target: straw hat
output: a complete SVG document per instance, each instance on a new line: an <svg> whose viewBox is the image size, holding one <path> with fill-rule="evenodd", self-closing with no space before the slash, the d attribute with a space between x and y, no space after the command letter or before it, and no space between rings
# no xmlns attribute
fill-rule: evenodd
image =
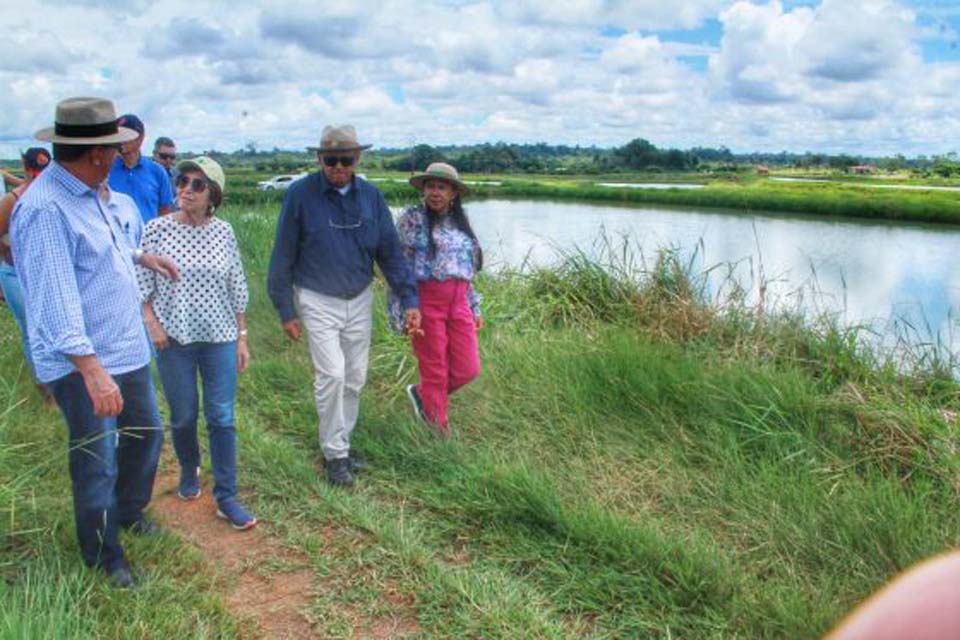
<svg viewBox="0 0 960 640"><path fill-rule="evenodd" d="M220 164L208 156L200 156L195 158L181 161L176 165L178 170L182 173L190 171L198 171L204 174L206 178L219 186L221 193L225 192L225 174Z"/></svg>
<svg viewBox="0 0 960 640"><path fill-rule="evenodd" d="M424 181L431 180L442 180L451 183L460 195L465 195L470 192L468 186L460 180L458 172L455 167L449 164L440 162L436 162L429 165L424 173L413 176L409 179L409 183L418 190L423 191Z"/></svg>
<svg viewBox="0 0 960 640"><path fill-rule="evenodd" d="M75 97L63 100L56 106L55 125L36 132L35 137L40 140L64 145L90 145L122 143L137 138L139 134L131 129L119 126L116 110L112 101L103 98L87 97Z"/></svg>
<svg viewBox="0 0 960 640"><path fill-rule="evenodd" d="M332 126L328 125L323 128L319 147L307 147L321 154L358 151L370 148L373 145L361 145L358 141L356 130L352 125L348 125Z"/></svg>

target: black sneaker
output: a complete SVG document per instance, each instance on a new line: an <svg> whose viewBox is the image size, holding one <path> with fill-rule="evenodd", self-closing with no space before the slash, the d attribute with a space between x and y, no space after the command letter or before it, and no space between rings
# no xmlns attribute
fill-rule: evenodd
<svg viewBox="0 0 960 640"><path fill-rule="evenodd" d="M114 588L123 589L128 589L134 587L136 582L128 566L123 565L106 572L108 581Z"/></svg>
<svg viewBox="0 0 960 640"><path fill-rule="evenodd" d="M150 537L160 535L163 531L162 527L155 522L143 516L142 518L130 524L122 525L122 528L137 536L146 537Z"/></svg>
<svg viewBox="0 0 960 640"><path fill-rule="evenodd" d="M327 480L330 484L336 487L350 487L354 485L354 478L350 470L350 461L349 457L325 461L325 472Z"/></svg>
<svg viewBox="0 0 960 640"><path fill-rule="evenodd" d="M406 392L411 402L415 416L419 420L424 421L422 401L419 393L415 384L409 384L406 388Z"/></svg>
<svg viewBox="0 0 960 640"><path fill-rule="evenodd" d="M365 471L369 468L368 462L362 457L356 455L351 451L348 457L349 463L349 470L354 473Z"/></svg>

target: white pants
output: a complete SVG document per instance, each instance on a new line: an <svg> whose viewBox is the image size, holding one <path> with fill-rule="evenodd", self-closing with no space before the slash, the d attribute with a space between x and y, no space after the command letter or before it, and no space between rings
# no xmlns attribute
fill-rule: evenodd
<svg viewBox="0 0 960 640"><path fill-rule="evenodd" d="M325 458L329 460L347 457L350 450L350 436L357 422L360 392L366 381L371 334L373 290L371 286L353 299L345 300L321 294L295 286L294 291L297 310L307 336L315 374L314 388L316 408L319 419L319 437Z"/></svg>

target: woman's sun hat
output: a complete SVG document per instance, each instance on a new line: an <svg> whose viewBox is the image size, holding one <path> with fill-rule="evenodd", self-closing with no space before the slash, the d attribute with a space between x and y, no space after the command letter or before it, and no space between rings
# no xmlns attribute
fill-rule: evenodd
<svg viewBox="0 0 960 640"><path fill-rule="evenodd" d="M195 158L183 160L176 165L178 170L182 173L190 171L198 171L202 173L211 181L218 185L222 194L225 190L225 174L220 164L213 159L207 156L200 156Z"/></svg>
<svg viewBox="0 0 960 640"><path fill-rule="evenodd" d="M437 162L429 165L423 173L413 176L409 179L409 183L419 191L423 191L424 183L428 180L443 180L453 185L460 195L465 195L469 193L469 189L465 183L460 180L457 169L448 163Z"/></svg>

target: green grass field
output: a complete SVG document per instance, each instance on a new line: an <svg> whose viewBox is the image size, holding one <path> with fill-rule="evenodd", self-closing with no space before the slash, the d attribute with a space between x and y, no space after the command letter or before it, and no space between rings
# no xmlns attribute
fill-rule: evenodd
<svg viewBox="0 0 960 640"><path fill-rule="evenodd" d="M891 181L871 177L829 176L833 183L776 182L753 175L713 176L706 174L614 174L597 176L467 175L465 179L502 184L478 184L471 187L475 198L531 198L585 201L629 205L662 204L707 208L719 208L758 213L766 211L887 220L960 224L960 192L915 190L877 189L868 186L879 184L890 185ZM258 192L255 183L270 176L237 170L230 174L229 202L249 206L276 205L281 201L283 192ZM368 177L381 180L377 184L392 202L411 201L416 198L415 189L401 182L410 174L371 172ZM596 186L603 182L700 183L705 187L697 189L636 189ZM939 186L936 181L921 182L902 179L893 182L917 186Z"/></svg>
<svg viewBox="0 0 960 640"><path fill-rule="evenodd" d="M332 491L320 478L309 361L304 346L287 342L263 290L277 206L232 205L223 212L240 237L252 292L249 321L253 362L238 396L241 490L271 536L307 559L315 577L308 613L320 637L361 637L370 620L395 612L409 619L409 638L811 638L819 636L867 594L913 562L958 545L958 434L942 412L960 408L958 388L937 363L905 376L858 347L856 332L823 321L804 327L793 317L771 317L734 304L719 310L700 303L696 283L668 253L642 281L630 280L616 264L603 266L573 254L554 270L483 278L487 327L481 332L482 377L451 400L452 441L437 441L411 419L402 386L415 379L415 362L405 341L386 332L380 283L370 374L354 444L374 465L352 492ZM257 637L224 597L227 586L212 563L174 531L154 541L128 539L130 560L145 579L138 590L117 593L81 565L74 541L62 419L42 406L22 362L13 320L3 312L0 342L0 638L214 638Z"/></svg>

